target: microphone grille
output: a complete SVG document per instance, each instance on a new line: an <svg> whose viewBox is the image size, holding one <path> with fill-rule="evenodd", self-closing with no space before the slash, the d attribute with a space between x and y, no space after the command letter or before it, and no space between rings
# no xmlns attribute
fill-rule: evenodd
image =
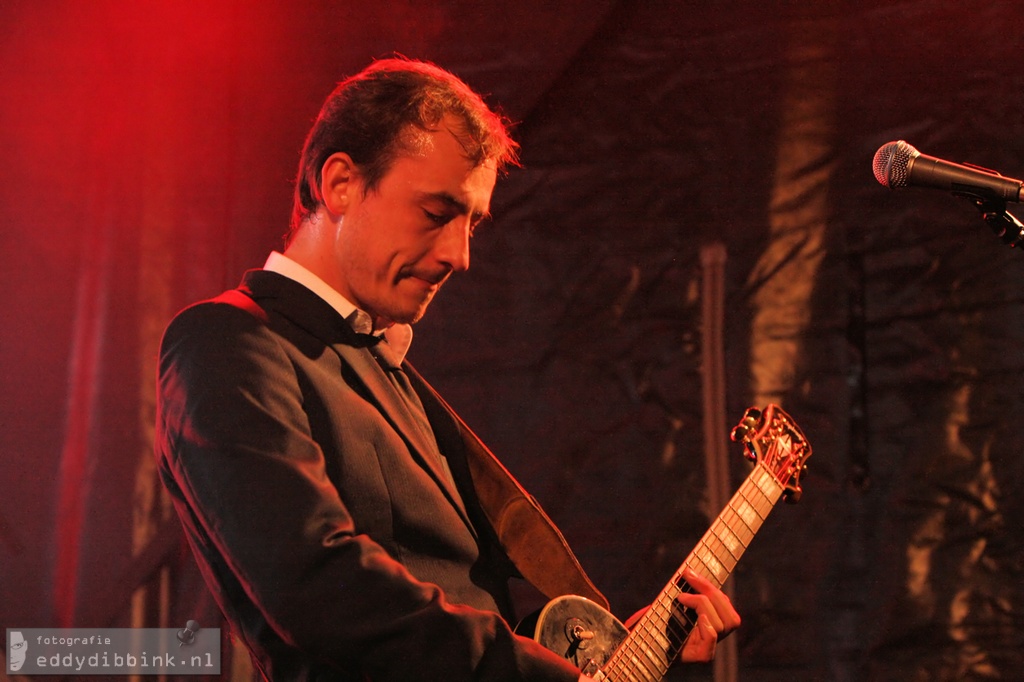
<svg viewBox="0 0 1024 682"><path fill-rule="evenodd" d="M876 180L881 184L891 189L904 187L908 186L909 167L910 161L920 154L912 145L902 140L887 143L878 149L873 159L873 170Z"/></svg>

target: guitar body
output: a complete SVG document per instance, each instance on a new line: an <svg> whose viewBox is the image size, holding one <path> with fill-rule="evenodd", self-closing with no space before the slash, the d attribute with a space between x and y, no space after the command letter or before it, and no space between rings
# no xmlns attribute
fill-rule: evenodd
<svg viewBox="0 0 1024 682"><path fill-rule="evenodd" d="M524 620L516 630L525 636L529 636L547 648L572 662L584 673L593 676L628 634L626 627L609 612L594 602L580 596L568 595L553 599L536 614Z"/></svg>

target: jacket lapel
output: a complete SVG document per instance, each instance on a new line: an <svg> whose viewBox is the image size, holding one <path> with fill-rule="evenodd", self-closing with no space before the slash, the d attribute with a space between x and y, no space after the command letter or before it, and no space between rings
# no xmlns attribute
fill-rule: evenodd
<svg viewBox="0 0 1024 682"><path fill-rule="evenodd" d="M396 393L383 369L366 349L344 344L332 344L332 348L359 378L387 419L404 439L417 462L428 471L471 530L475 530L468 516L462 500L438 456L439 445L435 445L417 424L407 405Z"/></svg>
<svg viewBox="0 0 1024 682"><path fill-rule="evenodd" d="M470 529L475 532L460 496L438 458L436 449L410 413L407 405L397 394L385 372L348 324L331 306L300 284L275 273L259 270L246 272L242 287L261 305L286 318L315 336L336 353L344 365L350 367L385 418L406 442L415 461L429 473Z"/></svg>

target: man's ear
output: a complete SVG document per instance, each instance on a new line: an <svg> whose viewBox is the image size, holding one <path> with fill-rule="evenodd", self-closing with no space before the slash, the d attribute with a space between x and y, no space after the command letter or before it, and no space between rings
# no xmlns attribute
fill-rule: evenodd
<svg viewBox="0 0 1024 682"><path fill-rule="evenodd" d="M350 199L359 186L359 176L358 169L349 155L342 152L338 152L328 157L322 167L321 172L320 193L324 206L332 216L337 217L344 215L348 207Z"/></svg>

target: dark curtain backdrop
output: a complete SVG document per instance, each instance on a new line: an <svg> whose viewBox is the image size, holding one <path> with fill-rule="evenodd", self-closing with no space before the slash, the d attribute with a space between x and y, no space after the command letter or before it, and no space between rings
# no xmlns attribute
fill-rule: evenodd
<svg viewBox="0 0 1024 682"><path fill-rule="evenodd" d="M654 595L718 513L706 503L702 396L701 248L724 246L726 400L731 421L749 404L780 403L800 422L815 447L800 504L776 510L734 574L735 599L745 623L737 637L741 680L1018 680L1023 668L1024 462L1018 427L1024 420L1024 255L999 243L964 200L927 190L888 191L871 174L872 154L884 142L904 138L926 153L1024 176L1024 6L1017 2L631 2L627 1L386 3L97 1L0 3L0 218L5 244L0 364L0 627L183 626L187 618L217 619L153 474L152 442L154 356L163 326L183 305L221 292L278 246L289 217L293 176L304 133L334 82L393 51L438 62L459 74L515 120L525 162L498 185L490 224L474 240L473 269L450 284L419 328L410 358L493 447L555 518L619 616L626 617ZM224 677L244 678L245 662L229 655ZM737 486L748 470L736 449L730 477Z"/></svg>

